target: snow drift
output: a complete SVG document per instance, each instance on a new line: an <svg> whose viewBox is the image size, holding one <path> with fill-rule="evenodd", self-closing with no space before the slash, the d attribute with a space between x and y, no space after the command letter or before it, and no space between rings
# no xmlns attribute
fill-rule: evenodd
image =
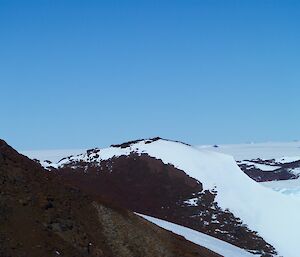
<svg viewBox="0 0 300 257"><path fill-rule="evenodd" d="M149 221L165 229L173 232L184 237L188 240L194 243L204 247L208 249L225 257L231 257L235 256L242 257L254 257L254 255L249 253L246 251L228 243L223 241L191 229L172 223L159 219L144 215L138 214Z"/></svg>

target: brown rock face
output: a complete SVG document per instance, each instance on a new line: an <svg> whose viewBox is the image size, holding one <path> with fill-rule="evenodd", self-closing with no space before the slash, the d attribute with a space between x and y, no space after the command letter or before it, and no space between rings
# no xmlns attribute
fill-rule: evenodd
<svg viewBox="0 0 300 257"><path fill-rule="evenodd" d="M0 147L0 257L46 257L54 256L79 257L83 256L104 257L138 257L143 256L148 257L158 256L209 257L220 256L206 249L191 243L182 238L162 229L124 209L113 204L104 196L102 201L92 196L85 195L73 187L69 187L62 184L59 177L44 170L38 164L19 154L1 140Z"/></svg>

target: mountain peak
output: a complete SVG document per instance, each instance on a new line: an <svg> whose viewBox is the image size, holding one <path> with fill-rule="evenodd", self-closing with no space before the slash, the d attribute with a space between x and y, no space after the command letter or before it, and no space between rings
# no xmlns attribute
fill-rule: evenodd
<svg viewBox="0 0 300 257"><path fill-rule="evenodd" d="M5 140L1 139L0 140L0 152L3 151L8 148L11 148L6 142Z"/></svg>
<svg viewBox="0 0 300 257"><path fill-rule="evenodd" d="M143 140L146 144L154 142L163 139L160 137L153 137L155 138L144 139L140 139L128 141L120 144L114 144L110 146L112 147L125 148L129 147L134 144L141 142L143 142Z"/></svg>
<svg viewBox="0 0 300 257"><path fill-rule="evenodd" d="M168 139L157 136L157 137L150 138L146 139L141 139L133 140L119 144L115 144L111 145L111 147L122 148L126 148L136 144L139 143L143 142L145 144L149 144L158 141L166 141L178 143L185 144L183 145L192 146L188 144L181 141Z"/></svg>

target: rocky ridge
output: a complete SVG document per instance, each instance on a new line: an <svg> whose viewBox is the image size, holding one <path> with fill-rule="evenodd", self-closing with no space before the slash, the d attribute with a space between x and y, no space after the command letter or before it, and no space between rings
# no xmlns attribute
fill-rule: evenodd
<svg viewBox="0 0 300 257"><path fill-rule="evenodd" d="M84 194L78 188L62 184L59 177L53 173L46 172L39 164L21 155L1 140L0 145L0 252L0 257L19 257L62 256L71 257L76 256L111 257L158 256L215 257L219 256L211 251L187 241L183 238L160 228L150 223L121 207L114 204L104 197L99 198L90 194Z"/></svg>

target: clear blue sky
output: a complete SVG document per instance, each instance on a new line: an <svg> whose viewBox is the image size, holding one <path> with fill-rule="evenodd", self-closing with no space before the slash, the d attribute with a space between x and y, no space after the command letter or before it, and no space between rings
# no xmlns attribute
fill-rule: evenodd
<svg viewBox="0 0 300 257"><path fill-rule="evenodd" d="M237 1L207 0L111 1L43 0L29 1L0 0L0 137L18 149L76 148L107 145L132 139L156 136L180 140L195 144L234 143L253 141L278 141L299 139L300 81L300 1L243 0Z"/></svg>

